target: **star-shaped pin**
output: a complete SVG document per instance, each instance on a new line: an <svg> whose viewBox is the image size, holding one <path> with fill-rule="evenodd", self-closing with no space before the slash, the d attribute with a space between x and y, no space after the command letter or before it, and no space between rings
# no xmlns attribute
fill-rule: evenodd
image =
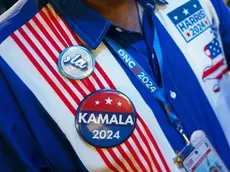
<svg viewBox="0 0 230 172"><path fill-rule="evenodd" d="M96 100L95 103L95 105L99 105L100 103L100 101Z"/></svg>
<svg viewBox="0 0 230 172"><path fill-rule="evenodd" d="M117 105L120 106L123 104L120 102L118 102Z"/></svg>
<svg viewBox="0 0 230 172"><path fill-rule="evenodd" d="M183 12L186 16L190 13L189 12L188 9L185 9L184 7Z"/></svg>
<svg viewBox="0 0 230 172"><path fill-rule="evenodd" d="M106 100L105 98L106 104L110 104L111 105L113 100L111 99L110 98L109 96Z"/></svg>

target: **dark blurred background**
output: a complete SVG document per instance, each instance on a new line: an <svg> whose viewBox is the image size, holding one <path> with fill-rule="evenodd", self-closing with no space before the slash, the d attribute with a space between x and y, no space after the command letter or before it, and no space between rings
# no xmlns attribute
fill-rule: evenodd
<svg viewBox="0 0 230 172"><path fill-rule="evenodd" d="M0 0L0 15L6 10L12 6L17 0Z"/></svg>

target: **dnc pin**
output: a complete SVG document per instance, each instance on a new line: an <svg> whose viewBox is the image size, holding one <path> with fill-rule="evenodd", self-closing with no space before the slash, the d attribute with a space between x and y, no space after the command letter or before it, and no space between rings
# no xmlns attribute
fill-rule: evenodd
<svg viewBox="0 0 230 172"><path fill-rule="evenodd" d="M83 79L87 77L93 72L95 65L95 59L91 52L85 48L81 46L72 46L67 48L60 54L58 62L59 69L62 74L68 78L75 80L78 80Z"/></svg>

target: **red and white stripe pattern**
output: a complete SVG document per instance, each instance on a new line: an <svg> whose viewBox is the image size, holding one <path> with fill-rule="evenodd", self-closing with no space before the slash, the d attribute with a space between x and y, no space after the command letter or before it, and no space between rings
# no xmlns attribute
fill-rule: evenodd
<svg viewBox="0 0 230 172"><path fill-rule="evenodd" d="M205 68L203 74L202 78L204 81L209 80L216 80L217 84L214 85L213 90L214 92L218 92L220 91L219 80L221 80L226 73L228 73L229 70L224 58L224 56L221 49L219 41L215 36L211 42L207 45L204 47L204 51L207 56L209 57L213 64Z"/></svg>
<svg viewBox="0 0 230 172"><path fill-rule="evenodd" d="M62 101L64 106L68 109L69 114L63 114L63 116L71 115L74 116L78 106L85 96L94 91L101 89L108 88L116 90L116 86L98 62L91 76L85 79L78 81L69 80L60 74L57 66L59 54L66 48L73 45L82 45L77 36L53 9L49 4L28 22L11 35L11 37L20 48L29 60L31 64L48 84L56 94L58 99ZM99 159L93 159L93 161L98 161L102 160L105 165L104 169L109 169L113 171L127 171L162 172L167 172L171 171L169 165L168 159L172 161L171 157L165 158L162 152L164 148L160 147L152 133L154 132L148 128L149 126L139 114L136 127L131 137L122 144L116 147L107 149L93 148L88 148L89 145L85 146L92 151L97 152ZM97 170L93 167L88 167L89 164L93 163L91 158L85 157L81 154L77 154L84 164L90 171ZM78 146L78 149L83 149L79 151L84 151L84 148ZM52 117L55 121L55 115L51 114ZM70 139L71 144L75 147L75 146ZM72 132L76 132L75 128ZM89 162L86 164L87 158ZM77 147L75 150L78 153ZM87 145L79 139L78 140ZM68 133L65 133L68 137Z"/></svg>
<svg viewBox="0 0 230 172"><path fill-rule="evenodd" d="M214 59L213 61L213 65L205 68L204 72L202 77L204 81L208 79L215 79L219 80L222 79L223 75L229 72L228 67L224 59L225 58L220 58L222 59Z"/></svg>

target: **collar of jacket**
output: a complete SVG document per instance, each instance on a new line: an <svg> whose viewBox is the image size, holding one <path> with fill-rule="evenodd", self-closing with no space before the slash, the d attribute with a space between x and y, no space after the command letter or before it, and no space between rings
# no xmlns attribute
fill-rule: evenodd
<svg viewBox="0 0 230 172"><path fill-rule="evenodd" d="M81 0L49 0L55 10L57 10L59 13L63 18L76 33L87 45L94 49L96 49L103 39L111 25L112 25L112 22L106 19L95 11L91 9ZM138 0L138 2L142 7L143 9L152 14L154 12L155 8L156 1L162 4L168 4L166 0Z"/></svg>

